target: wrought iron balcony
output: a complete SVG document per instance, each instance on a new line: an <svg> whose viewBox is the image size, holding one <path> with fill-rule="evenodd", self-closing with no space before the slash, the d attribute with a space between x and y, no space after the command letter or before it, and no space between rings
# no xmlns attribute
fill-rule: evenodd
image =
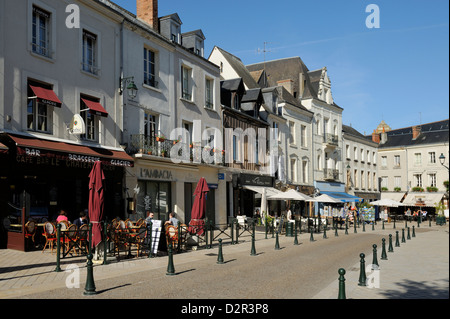
<svg viewBox="0 0 450 319"><path fill-rule="evenodd" d="M180 141L166 139L164 138L150 137L143 134L135 134L131 136L131 142L128 151L131 154L142 154L156 156L158 157L171 158L171 150L175 145L179 146L176 156L178 160L188 160L193 163L197 163L217 165L224 165L225 156L224 155L224 151L204 146L183 143ZM187 150L188 157L182 154Z"/></svg>
<svg viewBox="0 0 450 319"><path fill-rule="evenodd" d="M338 144L338 136L333 134L325 133L324 136L324 143L331 145L337 146Z"/></svg>
<svg viewBox="0 0 450 319"><path fill-rule="evenodd" d="M339 170L335 169L324 169L324 180L332 180L336 181L339 180Z"/></svg>

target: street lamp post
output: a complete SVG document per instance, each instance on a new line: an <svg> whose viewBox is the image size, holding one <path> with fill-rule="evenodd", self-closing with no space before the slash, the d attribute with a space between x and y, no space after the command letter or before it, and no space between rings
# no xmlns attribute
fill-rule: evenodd
<svg viewBox="0 0 450 319"><path fill-rule="evenodd" d="M440 164L449 170L449 167L445 165L444 166L445 160L446 159L443 153L441 153L441 155L439 157Z"/></svg>

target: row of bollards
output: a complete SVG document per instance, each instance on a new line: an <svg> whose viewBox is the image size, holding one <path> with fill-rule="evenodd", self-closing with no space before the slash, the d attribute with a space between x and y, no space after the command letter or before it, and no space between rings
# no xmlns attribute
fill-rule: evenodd
<svg viewBox="0 0 450 319"><path fill-rule="evenodd" d="M360 253L360 270L358 284L360 286L367 286L367 281L365 261L365 257L366 257L364 253ZM346 299L345 284L345 269L341 268L338 270L339 278L338 277L339 283L338 299ZM378 270L379 268L378 260L377 255L377 244L372 244L373 251L372 270ZM386 249L386 239L382 237L382 245L381 260L388 260ZM410 228L405 224L407 228L407 236L405 240L405 228L402 229L402 237L401 242L406 244L406 241L411 239ZM389 233L389 238L388 247L387 251L391 253L394 252L393 243L393 235ZM395 247L400 247L399 231L397 230L395 233ZM415 237L415 227L413 224L412 229L412 237ZM384 223L383 228L384 230Z"/></svg>

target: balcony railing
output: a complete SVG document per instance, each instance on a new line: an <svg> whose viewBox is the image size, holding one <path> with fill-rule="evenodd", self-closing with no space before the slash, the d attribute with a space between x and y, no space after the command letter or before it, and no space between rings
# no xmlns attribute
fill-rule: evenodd
<svg viewBox="0 0 450 319"><path fill-rule="evenodd" d="M325 133L324 136L324 143L331 145L338 145L338 136L333 134Z"/></svg>
<svg viewBox="0 0 450 319"><path fill-rule="evenodd" d="M324 179L327 180L338 180L339 178L339 170L335 169L324 169Z"/></svg>
<svg viewBox="0 0 450 319"><path fill-rule="evenodd" d="M207 146L203 146L192 144L189 145L180 141L165 139L158 139L155 137L150 137L143 134L135 134L131 136L131 144L129 148L129 153L134 154L143 154L166 158L175 158L179 160L187 160L193 163L197 163L217 165L224 165L225 160L224 151L211 148ZM178 152L172 156L171 154L171 150L176 144L178 147ZM187 151L188 157L183 152Z"/></svg>

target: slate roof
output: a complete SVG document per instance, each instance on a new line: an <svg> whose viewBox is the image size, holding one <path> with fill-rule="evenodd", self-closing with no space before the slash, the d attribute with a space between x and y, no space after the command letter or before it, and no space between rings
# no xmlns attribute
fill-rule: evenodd
<svg viewBox="0 0 450 319"><path fill-rule="evenodd" d="M288 103L292 105L297 107L302 110L312 114L313 115L314 113L305 108L300 101L292 96L289 91L282 86L278 86L277 89L277 90L279 94L279 101L282 102Z"/></svg>
<svg viewBox="0 0 450 319"><path fill-rule="evenodd" d="M226 59L230 65L243 80L245 85L250 89L257 88L261 88L252 76L249 71L238 57L216 46L216 47L223 55Z"/></svg>
<svg viewBox="0 0 450 319"><path fill-rule="evenodd" d="M241 101L241 103L252 102L264 103L264 100L261 89L260 88L257 88L253 89L248 89L243 97Z"/></svg>
<svg viewBox="0 0 450 319"><path fill-rule="evenodd" d="M387 132L387 142L379 145L379 148L387 148L401 146L410 146L431 144L438 143L449 143L449 119L444 120L420 125L421 127L421 132L419 136L413 141L412 134L412 126L398 129Z"/></svg>

